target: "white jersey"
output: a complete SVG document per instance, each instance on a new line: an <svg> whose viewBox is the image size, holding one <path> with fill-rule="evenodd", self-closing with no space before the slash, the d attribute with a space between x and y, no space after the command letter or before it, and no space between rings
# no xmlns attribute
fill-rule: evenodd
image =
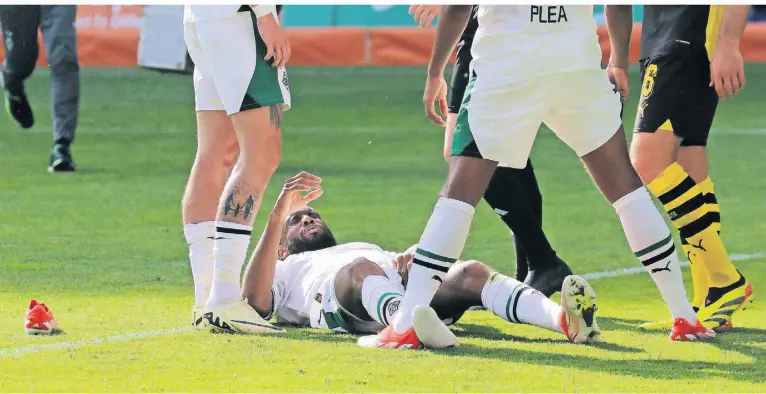
<svg viewBox="0 0 766 394"><path fill-rule="evenodd" d="M318 296L323 290L329 281L333 280L340 269L357 259L362 257L374 262L385 269L392 267L392 261L396 254L384 251L377 245L359 242L338 245L334 247L312 252L307 252L291 256L284 260L277 262L274 283L272 287L274 299L274 315L279 323L287 323L305 326L309 326L312 306Z"/></svg>
<svg viewBox="0 0 766 394"><path fill-rule="evenodd" d="M232 17L232 16L236 15L241 6L239 5L184 5L184 17L183 22L184 24L193 23L204 20L220 19Z"/></svg>
<svg viewBox="0 0 766 394"><path fill-rule="evenodd" d="M472 45L472 68L485 84L491 81L490 85L500 85L542 75L570 71L588 69L600 69L602 56L597 35L597 25L592 14L593 6L571 5L532 6L526 5L480 5L477 13L478 27Z"/></svg>

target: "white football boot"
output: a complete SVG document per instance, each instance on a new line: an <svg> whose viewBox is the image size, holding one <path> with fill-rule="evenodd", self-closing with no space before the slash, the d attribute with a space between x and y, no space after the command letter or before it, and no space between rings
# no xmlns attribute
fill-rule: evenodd
<svg viewBox="0 0 766 394"><path fill-rule="evenodd" d="M601 338L601 333L596 321L595 313L598 309L596 303L596 295L594 290L584 278L576 275L570 275L565 278L561 290L561 303L562 311L560 315L560 325L564 333L572 343L591 343L600 342Z"/></svg>
<svg viewBox="0 0 766 394"><path fill-rule="evenodd" d="M208 329L212 332L221 333L265 334L284 332L284 329L273 325L264 319L248 304L247 300L240 300L222 305L210 306L205 307L203 318L204 323L197 325Z"/></svg>

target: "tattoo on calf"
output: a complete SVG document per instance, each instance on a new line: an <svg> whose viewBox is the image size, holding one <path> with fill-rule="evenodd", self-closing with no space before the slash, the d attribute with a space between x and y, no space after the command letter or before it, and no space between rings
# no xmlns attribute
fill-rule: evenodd
<svg viewBox="0 0 766 394"><path fill-rule="evenodd" d="M275 130L280 131L281 129L282 119L283 113L281 104L276 104L278 105L273 105L269 107L269 111L270 123Z"/></svg>
<svg viewBox="0 0 766 394"><path fill-rule="evenodd" d="M258 192L254 190L245 190L243 194L239 188L235 187L226 199L224 206L222 211L223 215L230 215L236 218L240 217L245 220L249 219L253 214L255 210L255 203L261 198ZM239 203L244 199L244 203Z"/></svg>

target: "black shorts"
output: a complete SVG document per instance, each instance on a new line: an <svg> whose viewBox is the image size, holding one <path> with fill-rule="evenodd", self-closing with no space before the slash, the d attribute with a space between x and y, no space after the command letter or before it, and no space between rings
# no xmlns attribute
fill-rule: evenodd
<svg viewBox="0 0 766 394"><path fill-rule="evenodd" d="M448 97L448 107L449 113L457 114L461 106L466 87L471 77L470 72L470 64L472 60L471 49L472 41L468 40L463 40L458 44L456 60L452 76L451 84Z"/></svg>
<svg viewBox="0 0 766 394"><path fill-rule="evenodd" d="M714 88L710 86L710 65L705 48L691 49L684 53L654 57L642 60L641 65L642 89L634 131L652 133L659 129L672 130L676 136L682 139L681 146L706 146L718 102L718 97Z"/></svg>

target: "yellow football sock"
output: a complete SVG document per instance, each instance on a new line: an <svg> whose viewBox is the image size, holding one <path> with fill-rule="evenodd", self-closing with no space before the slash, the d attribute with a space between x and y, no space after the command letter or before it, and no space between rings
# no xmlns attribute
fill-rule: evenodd
<svg viewBox="0 0 766 394"><path fill-rule="evenodd" d="M699 186L710 212L713 213L714 227L720 233L721 228L720 207L717 200L714 190L714 186L712 181L709 176L697 185Z"/></svg>
<svg viewBox="0 0 766 394"><path fill-rule="evenodd" d="M691 304L697 310L701 309L705 304L708 292L708 273L699 257L694 250L683 237L682 240L682 246L683 250L691 264L690 263L690 268L693 287L693 298Z"/></svg>
<svg viewBox="0 0 766 394"><path fill-rule="evenodd" d="M731 262L718 232L714 225L714 219L715 213L711 212L701 192L700 188L678 163L673 163L651 182L648 187L664 206L674 224L679 230L681 237L685 239L705 267L710 287L724 287L734 283L739 279L739 274Z"/></svg>

